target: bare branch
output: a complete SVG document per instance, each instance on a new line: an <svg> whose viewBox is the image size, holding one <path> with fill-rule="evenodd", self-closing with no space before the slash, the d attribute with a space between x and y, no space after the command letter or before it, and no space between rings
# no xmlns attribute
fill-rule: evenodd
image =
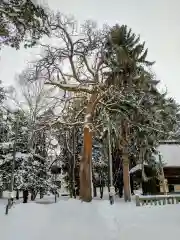
<svg viewBox="0 0 180 240"><path fill-rule="evenodd" d="M51 85L56 86L61 89L64 90L72 92L83 92L91 94L95 92L97 90L92 86L82 86L78 84L63 84L56 82L50 81L52 82L48 82L44 83L47 85Z"/></svg>

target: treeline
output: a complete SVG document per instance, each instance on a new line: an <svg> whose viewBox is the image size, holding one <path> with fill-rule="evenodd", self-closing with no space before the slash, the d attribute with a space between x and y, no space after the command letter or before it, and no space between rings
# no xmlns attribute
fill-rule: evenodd
<svg viewBox="0 0 180 240"><path fill-rule="evenodd" d="M72 193L78 188L81 199L85 201L91 201L91 162L98 166L98 162L108 165L108 158L113 155L113 168L114 178L121 164L123 171L124 191L125 201L130 200L129 177L129 169L138 163L147 163L157 167L153 155L160 140L167 139L179 139L179 105L165 93L160 92L158 88L159 81L153 71L153 61L148 60L148 50L145 46L145 42L141 42L140 37L125 25L107 26L99 30L94 22L88 21L81 25L74 19L59 13L54 13L49 10L45 11L35 5L26 5L24 9L32 9L28 24L24 22L24 30L28 31L32 20L32 30L31 35L32 45L37 44L41 47L41 57L25 69L23 78L27 84L41 81L50 94L48 99L56 102L48 108L55 111L48 115L41 125L53 131L61 150L60 155L61 162L64 162L63 168L66 173L66 179ZM27 31L19 31L18 15L12 19L11 14L15 8L20 9L21 17L26 18L20 6L16 2L16 6L10 0L10 4L6 6L6 14L0 11L3 19L7 19L17 27L17 36L22 35L15 41L23 41ZM14 48L17 44L11 45L9 41L11 33L7 30L7 26L3 25L5 41L0 43L9 44ZM42 44L38 41L43 34L47 34L53 41L49 44ZM42 19L41 23L37 23L33 16L34 10Z"/></svg>

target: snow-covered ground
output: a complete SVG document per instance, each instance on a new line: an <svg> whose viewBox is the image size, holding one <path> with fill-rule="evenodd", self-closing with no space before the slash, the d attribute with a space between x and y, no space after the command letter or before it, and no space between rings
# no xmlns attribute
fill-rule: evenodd
<svg viewBox="0 0 180 240"><path fill-rule="evenodd" d="M117 240L121 239L130 240L154 240L159 239L168 240L180 237L180 229L179 225L180 221L180 205L150 206L136 207L134 202L130 203L125 203L121 200L116 202L112 207L107 200L95 200L91 203L82 203L78 200L74 200L66 198L61 198L58 203L48 204L39 204L31 202L27 204L18 204L10 210L8 217L4 215L4 207L0 205L0 232L1 240L48 240L52 239L73 240ZM53 197L48 197L52 203Z"/></svg>

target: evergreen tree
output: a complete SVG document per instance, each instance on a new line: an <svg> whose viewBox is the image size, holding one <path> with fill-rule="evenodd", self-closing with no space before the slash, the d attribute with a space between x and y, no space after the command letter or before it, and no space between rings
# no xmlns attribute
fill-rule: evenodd
<svg viewBox="0 0 180 240"><path fill-rule="evenodd" d="M5 124L6 128L6 134L3 134L3 140L1 144L1 153L2 151L1 160L2 158L1 171L2 180L3 186L4 184L3 190L5 190L9 189L9 184L10 186L12 167L13 155L15 155L15 164L14 179L15 189L19 189L19 184L18 180L19 176L19 168L23 161L28 157L27 140L27 122L22 112L19 111L15 113L9 112L7 109L6 114L6 120ZM16 144L15 150L14 148L14 144ZM16 136L16 130L17 132L17 139Z"/></svg>
<svg viewBox="0 0 180 240"><path fill-rule="evenodd" d="M49 167L50 163L48 160L46 142L46 138L45 131L37 131L34 135L33 144L33 148L29 149L28 143L29 129L26 127L28 123L26 116L23 116L26 118L20 122L18 145L19 149L17 148L19 155L21 159L21 163L16 172L16 185L18 189L28 190L34 193L40 192L41 195L48 192L55 188L52 177Z"/></svg>
<svg viewBox="0 0 180 240"><path fill-rule="evenodd" d="M24 112L20 111L13 113L6 111L4 113L4 120L1 124L2 137L0 146L1 162L0 167L1 187L2 191L8 190L11 180L13 154L15 154L14 185L14 190L29 190L35 192L45 192L54 190L56 187L53 182L52 176L49 167L50 164L47 157L45 141L46 141L45 135L38 132L34 141L34 145L33 150L29 148L28 144L29 136L28 120ZM17 127L17 137L15 140L15 133ZM16 141L16 146L15 153L13 148Z"/></svg>
<svg viewBox="0 0 180 240"><path fill-rule="evenodd" d="M9 188L10 178L10 172L12 156L13 147L13 143L14 142L10 141L9 134L11 130L9 113L5 109L1 109L1 121L0 125L1 129L0 136L1 137L0 142L0 159L1 157L0 165L0 180L1 192L8 189Z"/></svg>
<svg viewBox="0 0 180 240"><path fill-rule="evenodd" d="M128 190L129 182L128 178L129 172L129 164L132 168L132 159L135 160L133 164L147 162L151 162L153 158L151 158L153 150L161 139L171 137L173 132L178 125L179 108L178 108L177 104L167 99L166 96L158 91L157 86L158 82L149 68L154 63L147 61L147 49L145 49L145 43L140 43L140 37L133 34L131 29L129 29L124 25L121 26L117 25L110 30L105 46L104 57L110 71L105 74L107 76L105 83L110 90L108 94L110 95L104 98L103 104L97 112L103 123L103 129L107 129L107 115L109 115L111 124L113 141L115 149L119 152L121 164L123 164L124 183L125 193L125 200L129 199L128 194L130 191ZM171 126L170 122L174 123Z"/></svg>
<svg viewBox="0 0 180 240"><path fill-rule="evenodd" d="M9 141L9 115L8 111L4 108L4 101L6 98L6 94L4 88L1 86L0 87L0 195L2 195L3 189L4 191L7 187L9 176L6 171L7 167L8 164L9 166L9 161L7 165L6 164L6 160L5 156L9 149L10 147L12 151L12 149L13 143ZM11 158L11 156L9 153L8 157ZM0 83L1 84L1 81Z"/></svg>

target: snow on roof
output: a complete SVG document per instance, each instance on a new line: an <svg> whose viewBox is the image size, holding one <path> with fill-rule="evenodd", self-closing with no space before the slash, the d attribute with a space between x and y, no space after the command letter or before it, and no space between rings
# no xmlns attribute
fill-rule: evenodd
<svg viewBox="0 0 180 240"><path fill-rule="evenodd" d="M176 140L173 144L173 141L170 141L170 144L168 144L168 141L163 142L163 144L161 144L157 147L157 151L159 152L162 157L162 161L166 167L180 167L180 144L177 144ZM136 166L132 168L129 172L132 173L136 172L138 170L142 170L142 164L137 164ZM155 157L157 162L159 162L159 158L158 154L153 156Z"/></svg>
<svg viewBox="0 0 180 240"><path fill-rule="evenodd" d="M180 145L178 144L174 144L170 143L172 144L160 144L157 149L160 153L162 157L162 160L165 165L165 166L172 167L170 166L176 167L180 167ZM157 161L159 161L158 158L159 158L157 154L155 157L156 157Z"/></svg>
<svg viewBox="0 0 180 240"><path fill-rule="evenodd" d="M158 142L160 143L158 144L180 144L180 142L176 140L162 140Z"/></svg>

